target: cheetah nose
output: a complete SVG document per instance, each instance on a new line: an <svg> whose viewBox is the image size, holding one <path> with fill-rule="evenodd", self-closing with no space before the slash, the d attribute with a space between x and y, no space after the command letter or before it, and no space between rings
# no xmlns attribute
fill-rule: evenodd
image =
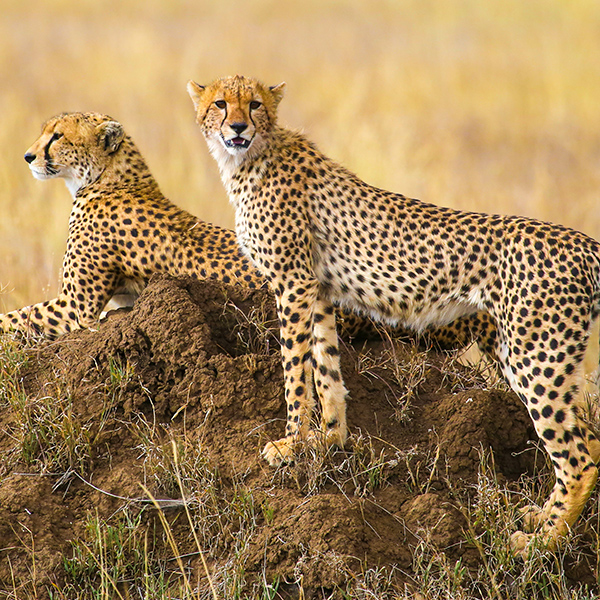
<svg viewBox="0 0 600 600"><path fill-rule="evenodd" d="M239 136L243 131L247 129L247 124L243 123L239 122L241 123L232 123L230 126L233 131Z"/></svg>
<svg viewBox="0 0 600 600"><path fill-rule="evenodd" d="M35 154L30 153L26 153L24 156L25 161L30 164L31 163L35 160L36 156Z"/></svg>

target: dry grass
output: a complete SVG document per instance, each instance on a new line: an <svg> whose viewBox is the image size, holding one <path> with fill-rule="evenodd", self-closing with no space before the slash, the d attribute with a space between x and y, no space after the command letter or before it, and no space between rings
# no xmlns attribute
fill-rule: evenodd
<svg viewBox="0 0 600 600"><path fill-rule="evenodd" d="M565 223L600 238L600 213L597 209L600 148L600 72L600 5L593 0L537 0L447 1L333 0L221 2L107 0L103 2L55 0L32 3L3 0L0 21L0 70L3 80L0 103L4 124L0 131L2 219L0 223L1 310L7 310L54 295L65 241L70 198L62 182L39 183L31 178L22 157L46 118L63 110L98 110L119 119L139 144L167 196L184 207L220 225L231 226L234 221L214 165L197 130L184 85L190 77L206 83L216 77L241 72L275 83L285 79L289 86L281 117L285 124L302 128L329 154L377 185L441 204L467 209L526 214Z"/></svg>
<svg viewBox="0 0 600 600"><path fill-rule="evenodd" d="M230 477L221 473L210 447L204 443L203 426L184 432L137 414L128 422L143 471L144 499L110 495L120 500L119 508L104 516L95 506L86 507L85 526L70 541L70 549L62 556L61 587L39 584L33 575L42 545L28 528L20 540L31 562L32 580L22 588L0 591L0 597L15 600L44 597L44 589L52 600L115 599L182 600L225 598L259 600L302 598L373 600L433 600L491 598L597 600L596 587L573 579L573 564L588 565L597 578L600 541L599 492L592 494L579 523L562 548L551 556L534 549L525 563L508 552L520 505L541 504L552 486L551 465L508 486L498 480L491 452L481 450L478 483L467 486L453 481L447 472L443 449L437 444L430 448L416 447L403 451L388 445L381 451L381 440L362 433L351 436L351 451L332 453L307 448L294 465L278 468L266 486L242 471ZM261 531L282 518L281 504L270 502L272 487L296 487L304 499L331 489L346 497L376 504L375 491L386 486L405 471L407 488L415 499L432 491L435 480L449 486L451 505L464 515L466 547L477 549L481 560L477 565L453 558L435 541L432 528L417 527L409 572L395 566L352 569L337 552L306 552L299 557L292 579L268 576L267 554L262 560L263 578L257 580L250 544L262 545ZM28 355L21 345L6 338L0 348L0 408L14 411L14 449L2 448L3 465L16 455L29 470L41 473L66 471L54 488L68 484L70 475L83 473L89 486L95 473L87 468L105 419L82 422L71 409L68 396L29 398L24 395L20 370ZM304 595L303 576L321 560L338 569L346 585ZM105 389L107 415L136 373L129 363L111 359ZM384 354L384 362L370 364L393 375L404 370L419 373L431 368L426 354L407 351L403 360L396 351ZM482 372L453 363L448 362L448 382L457 387L482 384ZM597 431L598 414L590 397L587 413ZM193 556L207 559L199 575L197 561L188 561ZM163 499L150 504L150 487ZM279 592L283 582L298 595ZM268 543L281 543L274 529Z"/></svg>

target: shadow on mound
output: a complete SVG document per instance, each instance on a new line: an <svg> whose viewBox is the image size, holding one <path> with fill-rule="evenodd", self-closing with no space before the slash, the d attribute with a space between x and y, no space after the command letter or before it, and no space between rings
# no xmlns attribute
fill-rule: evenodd
<svg viewBox="0 0 600 600"><path fill-rule="evenodd" d="M513 480L534 468L534 452L524 452L535 433L525 409L512 393L485 390L481 379L464 386L466 370L458 365L448 374L446 358L410 345L374 340L342 344L343 373L350 395L348 418L351 439L348 449L326 455L312 450L300 455L296 465L271 470L259 456L265 442L282 436L285 420L283 385L273 301L269 293L156 275L130 312L113 313L97 332L79 331L29 350L29 361L20 374L29 403L36 408L45 399L67 408L59 417L83 433L80 452L60 446L52 436L39 437L26 454L14 441L23 439L23 414L4 410L0 443L4 461L0 497L0 571L2 588L42 589L51 582L63 587L71 582L60 557L73 555L73 540L85 539L90 514L109 521L119 519L127 498L140 498L142 482L158 497L181 497L173 475L170 439L180 444L182 484L194 513L194 522L216 586L235 570L243 572L243 589L250 589L263 579L279 582L279 591L293 596L299 580L307 594L344 587L351 576L373 568L392 568L399 581L411 579L412 551L423 531L452 558L476 565L478 552L465 542L464 518L456 506L456 492L468 495L477 479L481 450L492 448L500 479ZM203 576L190 528L181 509L169 509L168 515L187 568ZM139 525L153 531L157 557L173 558L154 511L146 509ZM32 572L32 546L35 551L35 568Z"/></svg>

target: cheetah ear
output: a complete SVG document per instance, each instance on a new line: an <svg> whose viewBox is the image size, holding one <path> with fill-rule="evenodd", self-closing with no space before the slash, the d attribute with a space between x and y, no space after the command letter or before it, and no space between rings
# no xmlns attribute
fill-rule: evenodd
<svg viewBox="0 0 600 600"><path fill-rule="evenodd" d="M270 86L269 89L275 101L276 108L281 101L283 97L286 85L285 81L275 86Z"/></svg>
<svg viewBox="0 0 600 600"><path fill-rule="evenodd" d="M192 80L190 80L187 85L187 91L191 98L194 105L195 110L197 111L201 102L201 98L206 88L206 87L198 84Z"/></svg>
<svg viewBox="0 0 600 600"><path fill-rule="evenodd" d="M100 124L96 129L99 143L107 153L111 154L117 151L124 138L124 131L122 125L115 121L108 121Z"/></svg>

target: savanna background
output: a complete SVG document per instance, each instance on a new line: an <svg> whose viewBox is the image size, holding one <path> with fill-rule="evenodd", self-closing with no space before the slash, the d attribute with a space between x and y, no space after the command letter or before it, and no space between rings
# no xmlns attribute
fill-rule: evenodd
<svg viewBox="0 0 600 600"><path fill-rule="evenodd" d="M53 296L65 243L71 199L62 182L35 182L22 157L47 118L63 111L99 111L119 119L140 147L166 196L195 214L220 225L233 226L233 214L220 184L217 170L199 134L185 86L191 77L201 83L235 73L255 76L271 85L286 80L288 87L280 110L282 123L305 131L324 151L373 184L428 201L469 210L516 213L559 222L600 238L600 6L593 0L505 0L409 1L397 0L211 1L52 0L38 1L2 0L0 14L0 115L0 210L0 307L5 311Z"/></svg>
<svg viewBox="0 0 600 600"><path fill-rule="evenodd" d="M3 336L0 346L0 598L145 598L349 599L598 598L600 575L600 520L598 493L593 496L565 548L550 558L537 550L526 564L508 552L518 502L543 502L553 482L524 408L482 364L471 366L390 340L343 346L344 377L353 396L349 412L352 451L299 457L298 465L273 471L260 461L258 450L267 438L280 435L283 412L281 372L272 308L266 295L235 292L162 278L150 286L130 313L116 316L96 332L76 332L57 342L26 347ZM431 202L467 210L520 214L560 222L600 239L600 4L594 0L368 0L247 1L121 0L0 0L0 211L0 312L55 296L72 200L62 181L34 181L22 157L47 118L64 111L99 111L118 119L139 146L167 198L206 220L231 228L234 221L214 163L201 138L185 86L190 78L202 83L239 72L272 84L288 82L279 120L303 131L325 151L372 184ZM585 396L587 418L599 423L597 394ZM153 493L167 498L155 513L144 503Z"/></svg>

